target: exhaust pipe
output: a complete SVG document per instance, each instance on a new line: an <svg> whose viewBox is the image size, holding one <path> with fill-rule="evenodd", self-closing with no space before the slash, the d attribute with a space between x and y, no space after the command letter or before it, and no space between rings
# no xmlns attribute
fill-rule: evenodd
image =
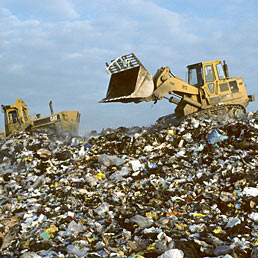
<svg viewBox="0 0 258 258"><path fill-rule="evenodd" d="M52 103L52 99L49 103L50 111L52 116L54 113Z"/></svg>
<svg viewBox="0 0 258 258"><path fill-rule="evenodd" d="M223 63L223 67L226 78L227 80L229 77L228 66L225 61L224 59Z"/></svg>

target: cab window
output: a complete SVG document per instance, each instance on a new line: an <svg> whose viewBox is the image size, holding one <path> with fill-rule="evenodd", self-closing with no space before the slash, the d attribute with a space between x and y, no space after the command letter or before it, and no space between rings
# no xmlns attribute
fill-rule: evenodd
<svg viewBox="0 0 258 258"><path fill-rule="evenodd" d="M210 83L209 85L208 83L208 87L211 93L214 93L214 83Z"/></svg>
<svg viewBox="0 0 258 258"><path fill-rule="evenodd" d="M213 70L211 65L207 65L209 66L205 66L205 74L206 82L213 82L215 79Z"/></svg>
<svg viewBox="0 0 258 258"><path fill-rule="evenodd" d="M17 123L18 121L17 112L15 111L11 111L8 113L9 119L9 121L12 123Z"/></svg>
<svg viewBox="0 0 258 258"><path fill-rule="evenodd" d="M24 121L26 122L28 120L25 110L23 108L23 113Z"/></svg>
<svg viewBox="0 0 258 258"><path fill-rule="evenodd" d="M193 69L189 70L189 83L192 85L196 85L198 83L197 78L197 69Z"/></svg>
<svg viewBox="0 0 258 258"><path fill-rule="evenodd" d="M194 67L188 68L188 80L189 84L190 84L194 86L202 86L203 84L202 67L199 65Z"/></svg>
<svg viewBox="0 0 258 258"><path fill-rule="evenodd" d="M225 76L224 71L222 65L223 64L217 64L216 66L219 79L225 79Z"/></svg>

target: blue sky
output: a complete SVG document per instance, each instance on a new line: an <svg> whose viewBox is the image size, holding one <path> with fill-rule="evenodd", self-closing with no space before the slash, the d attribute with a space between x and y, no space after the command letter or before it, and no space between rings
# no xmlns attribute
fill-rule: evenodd
<svg viewBox="0 0 258 258"><path fill-rule="evenodd" d="M257 77L258 67L258 0L230 0L226 1L188 0L98 0L94 1L82 0L47 0L43 1L31 0L0 0L0 83L1 87L0 104L13 104L16 98L22 98L29 107L32 115L38 113L45 115L49 114L48 102L52 100L55 111L70 110L79 110L81 114L81 121L80 130L81 134L95 129L99 131L104 128L116 128L120 126L148 126L155 123L156 119L162 116L173 112L175 105L169 104L165 99L157 103L123 104L118 103L102 104L97 102L105 97L109 79L105 71L105 63L121 55L134 52L148 70L153 74L162 66L169 66L174 74L185 80L186 67L188 64L217 59L225 59L229 66L230 77L243 77L247 87L248 94L254 94L258 97ZM249 105L248 111L257 111L257 101ZM3 119L0 119L0 130L3 130Z"/></svg>

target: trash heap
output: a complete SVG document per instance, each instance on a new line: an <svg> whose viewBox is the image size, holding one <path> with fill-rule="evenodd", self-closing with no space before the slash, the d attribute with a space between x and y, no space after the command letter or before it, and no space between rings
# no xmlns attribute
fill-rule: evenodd
<svg viewBox="0 0 258 258"><path fill-rule="evenodd" d="M103 130L100 134L86 138L61 138L46 132L20 133L11 136L0 144L0 257L43 258L60 257L129 257L140 258L144 257L175 258L223 257L228 258L244 257L253 258L258 257L258 173L258 112L250 113L235 119L204 119L189 118L176 127L157 123L150 127L141 127L110 129Z"/></svg>

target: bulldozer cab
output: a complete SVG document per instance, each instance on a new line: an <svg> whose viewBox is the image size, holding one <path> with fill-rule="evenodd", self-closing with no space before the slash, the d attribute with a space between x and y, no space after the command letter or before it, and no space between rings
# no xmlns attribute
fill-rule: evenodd
<svg viewBox="0 0 258 258"><path fill-rule="evenodd" d="M223 66L221 60L217 60L215 61L203 62L187 66L188 70L188 83L194 86L199 87L203 86L208 83L208 84L211 83L216 82L220 80L224 80L228 78L228 74L227 67L224 60L224 64Z"/></svg>
<svg viewBox="0 0 258 258"><path fill-rule="evenodd" d="M106 69L107 73L111 75L107 93L105 98L100 101L101 103L110 102L121 102L125 103L129 102L133 102L137 103L142 101L144 98L149 97L153 93L154 87L152 76L145 68L133 53L127 55L121 56L114 60L112 60L110 64L106 63L107 68Z"/></svg>
<svg viewBox="0 0 258 258"><path fill-rule="evenodd" d="M5 105L7 106L2 105L2 110L4 114L5 126L6 135L8 135L12 132L18 131L25 128L30 124L30 119L28 113L28 109L27 107L21 99L16 99L16 103L13 105Z"/></svg>
<svg viewBox="0 0 258 258"><path fill-rule="evenodd" d="M203 96L205 96L206 105L211 105L219 103L234 103L235 100L239 101L240 98L244 99L248 99L244 83L242 78L229 78L227 64L219 60L203 62L187 66L188 70L188 83L199 88L203 92ZM244 107L247 103L243 103Z"/></svg>

